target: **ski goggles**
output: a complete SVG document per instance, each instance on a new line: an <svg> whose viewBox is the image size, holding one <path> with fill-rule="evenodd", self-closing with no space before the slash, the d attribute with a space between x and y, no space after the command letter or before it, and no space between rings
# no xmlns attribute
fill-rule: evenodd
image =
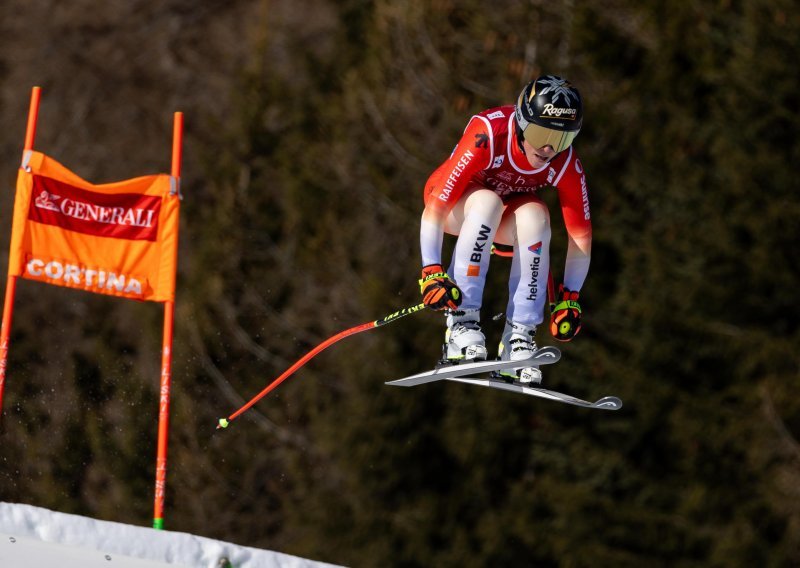
<svg viewBox="0 0 800 568"><path fill-rule="evenodd" d="M552 147L556 153L561 152L569 147L579 132L579 130L571 131L562 131L546 128L532 123L528 123L527 127L524 128L523 133L524 138L534 149L538 149L548 145Z"/></svg>

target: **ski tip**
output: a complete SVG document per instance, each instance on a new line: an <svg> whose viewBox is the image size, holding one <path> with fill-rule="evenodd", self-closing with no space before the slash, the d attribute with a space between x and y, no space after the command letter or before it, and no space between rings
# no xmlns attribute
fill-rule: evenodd
<svg viewBox="0 0 800 568"><path fill-rule="evenodd" d="M561 351L558 347L554 346L544 346L536 350L537 353L548 353L556 356L560 356L561 355Z"/></svg>
<svg viewBox="0 0 800 568"><path fill-rule="evenodd" d="M592 406L599 409L614 410L618 410L622 408L623 404L621 400L617 397L612 396L608 396L602 398L595 402Z"/></svg>
<svg viewBox="0 0 800 568"><path fill-rule="evenodd" d="M543 364L552 363L558 362L561 358L562 354L558 348L554 346L545 346L538 349L535 353L534 357Z"/></svg>

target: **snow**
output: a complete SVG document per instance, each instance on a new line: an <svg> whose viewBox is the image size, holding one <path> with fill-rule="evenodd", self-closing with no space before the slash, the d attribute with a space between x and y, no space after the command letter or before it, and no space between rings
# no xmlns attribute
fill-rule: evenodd
<svg viewBox="0 0 800 568"><path fill-rule="evenodd" d="M33 506L0 502L0 566L19 568L54 566L61 568L84 568L96 566L111 568L155 568L160 566L201 568L219 568L225 565L224 558L235 568L322 568L330 565L280 553L246 547L184 533L128 525L55 512Z"/></svg>

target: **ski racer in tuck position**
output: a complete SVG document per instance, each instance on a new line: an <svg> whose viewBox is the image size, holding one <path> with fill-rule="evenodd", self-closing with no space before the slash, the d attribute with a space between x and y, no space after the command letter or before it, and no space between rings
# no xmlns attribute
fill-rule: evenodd
<svg viewBox="0 0 800 568"><path fill-rule="evenodd" d="M524 87L515 104L488 109L473 116L450 157L434 171L426 183L420 233L422 265L421 291L425 305L446 314L445 359L454 362L485 360L487 356L486 339L480 327L480 309L493 243L513 246L505 327L499 344L498 359L511 361L527 359L536 351L535 330L543 322L549 272L551 228L548 207L537 194L544 187L556 188L569 241L562 283L559 287L551 315L551 331L556 340L569 341L580 331L581 313L579 294L589 270L592 230L585 172L572 144L582 125L583 111L580 92L562 77L548 75L539 77ZM541 383L542 376L538 366L500 371L509 379L523 384ZM443 232L458 236L448 272L442 268Z"/></svg>

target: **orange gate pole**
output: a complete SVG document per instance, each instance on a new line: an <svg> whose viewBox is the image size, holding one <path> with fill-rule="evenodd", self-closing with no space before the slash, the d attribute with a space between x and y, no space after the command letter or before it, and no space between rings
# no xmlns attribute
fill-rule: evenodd
<svg viewBox="0 0 800 568"><path fill-rule="evenodd" d="M16 277L8 275L7 280L2 320L0 328L0 415L1 417L3 395L7 366L10 332L13 316L13 309L16 287ZM41 92L41 87L34 86L32 90L23 153L23 161L25 153L33 149L36 131Z"/></svg>
<svg viewBox="0 0 800 568"><path fill-rule="evenodd" d="M164 319L160 392L160 403L158 433L154 509L153 528L161 530L164 526L164 509L167 463L168 430L171 380L171 371L174 313L174 301L165 301L164 306ZM172 161L171 174L175 181L176 188L179 188L182 156L183 116L182 112L175 112L174 119Z"/></svg>

